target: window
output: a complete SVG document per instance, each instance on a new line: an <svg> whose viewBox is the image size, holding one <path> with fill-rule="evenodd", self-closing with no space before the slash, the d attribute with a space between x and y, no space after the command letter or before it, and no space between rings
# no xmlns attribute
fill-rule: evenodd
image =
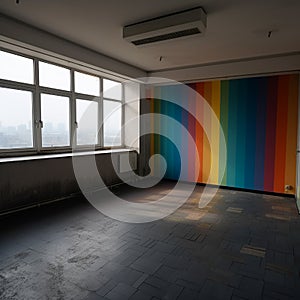
<svg viewBox="0 0 300 300"><path fill-rule="evenodd" d="M0 50L0 155L16 154L27 152L33 153L71 151L73 146L89 150L91 145L97 149L122 146L123 141L122 130L122 124L125 113L123 102L123 83L97 76L93 69L90 74L78 71L74 62L73 67L55 64L32 57L27 57Z"/></svg>
<svg viewBox="0 0 300 300"><path fill-rule="evenodd" d="M98 144L98 127L97 123L98 117L98 103L94 101L83 100L78 98L76 101L76 110L77 132L77 145L89 145Z"/></svg>
<svg viewBox="0 0 300 300"><path fill-rule="evenodd" d="M75 92L77 93L93 95L98 96L100 95L100 81L98 77L78 72L75 71Z"/></svg>
<svg viewBox="0 0 300 300"><path fill-rule="evenodd" d="M33 60L28 58L13 54L2 51L0 51L0 78L3 79L8 80L12 80L18 82L33 84Z"/></svg>
<svg viewBox="0 0 300 300"><path fill-rule="evenodd" d="M121 137L122 125L122 84L118 82L111 80L107 79L103 79L103 95L104 99L103 108L104 145L105 147L112 146L120 146L122 143Z"/></svg>
<svg viewBox="0 0 300 300"><path fill-rule="evenodd" d="M122 106L120 102L105 100L104 101L104 146L120 146L121 144L121 115L122 117L121 110Z"/></svg>
<svg viewBox="0 0 300 300"><path fill-rule="evenodd" d="M39 83L41 86L59 89L66 90L70 90L70 70L67 69L62 67L50 64L43 62L39 62Z"/></svg>
<svg viewBox="0 0 300 300"><path fill-rule="evenodd" d="M27 91L23 91L12 89L4 88L0 88L0 149L28 148L33 147L32 117L32 93Z"/></svg>
<svg viewBox="0 0 300 300"><path fill-rule="evenodd" d="M103 79L103 92L104 98L108 98L112 99L121 100L122 98L122 87L121 83L114 81L106 79Z"/></svg>
<svg viewBox="0 0 300 300"><path fill-rule="evenodd" d="M42 94L41 97L41 118L43 126L42 127L42 147L53 147L70 146L70 134L69 126L70 122L69 111L69 98L61 96Z"/></svg>

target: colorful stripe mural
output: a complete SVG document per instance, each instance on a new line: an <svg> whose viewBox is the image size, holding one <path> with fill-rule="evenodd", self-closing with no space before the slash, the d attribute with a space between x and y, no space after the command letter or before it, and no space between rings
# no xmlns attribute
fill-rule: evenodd
<svg viewBox="0 0 300 300"><path fill-rule="evenodd" d="M152 92L151 109L153 113L166 115L181 123L189 132L195 140L196 146L189 143L187 137L179 132L172 131L172 126L164 120L155 119L153 126L168 133L166 137L155 135L151 138L151 152L161 154L166 160L168 166L165 177L171 179L178 179L181 171L182 179L187 181L220 185L232 187L280 193L290 193L295 194L296 162L298 95L299 78L297 74L287 75L201 82L190 84L188 89L183 85L166 85L155 87ZM204 98L219 120L219 124L213 121L207 107L197 99L197 92ZM227 148L227 152L220 138L223 130ZM177 141L181 146L178 150L174 145L173 140ZM293 190L285 191L285 185L291 185ZM184 108L174 102L175 97L178 103L185 103ZM225 174L221 176L219 170L225 167ZM206 123L205 130L197 120ZM190 112L196 113L196 119ZM154 169L160 168L156 163ZM222 154L226 153L226 159ZM198 166L200 171L196 172Z"/></svg>

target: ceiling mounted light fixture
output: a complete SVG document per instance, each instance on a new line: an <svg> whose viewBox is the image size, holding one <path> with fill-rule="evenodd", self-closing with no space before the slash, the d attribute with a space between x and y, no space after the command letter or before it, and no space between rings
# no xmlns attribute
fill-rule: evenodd
<svg viewBox="0 0 300 300"><path fill-rule="evenodd" d="M132 24L123 27L123 38L128 41L137 46L152 44L175 39L184 38L190 36L205 34L207 16L204 10L200 7L194 8L174 13Z"/></svg>

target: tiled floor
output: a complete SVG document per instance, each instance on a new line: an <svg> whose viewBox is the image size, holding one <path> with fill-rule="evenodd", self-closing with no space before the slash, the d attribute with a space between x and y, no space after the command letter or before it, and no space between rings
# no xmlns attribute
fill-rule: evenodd
<svg viewBox="0 0 300 300"><path fill-rule="evenodd" d="M196 204L203 187L198 186L190 200L181 208L170 216L162 220L146 224L128 224L113 220L100 214L83 199L74 199L42 207L0 219L0 299L123 299L223 299L300 299L300 282L299 278L300 258L300 219L297 213L294 199L258 194L225 190L220 190L206 209L198 209ZM161 194L170 188L171 183L166 182L159 186L141 193L126 193L133 199Z"/></svg>

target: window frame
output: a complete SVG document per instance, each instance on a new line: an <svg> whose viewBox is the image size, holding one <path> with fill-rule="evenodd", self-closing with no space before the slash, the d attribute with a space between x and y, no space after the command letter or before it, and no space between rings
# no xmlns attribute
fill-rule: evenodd
<svg viewBox="0 0 300 300"><path fill-rule="evenodd" d="M51 62L44 59L39 59L35 58L35 59L37 63L38 75L37 73L38 81L37 83L39 87L45 89L62 91L69 92L69 94L72 90L71 75L71 68L68 67L61 64ZM70 83L69 90L63 89L58 89L41 85L39 81L40 81L40 71L39 73L40 67L40 62L43 63L52 65L57 67L61 67L66 69L69 71L70 77ZM34 71L34 76L35 74L35 69ZM35 82L34 83L35 85Z"/></svg>
<svg viewBox="0 0 300 300"><path fill-rule="evenodd" d="M84 149L88 147L93 147L91 146L95 145L95 148L98 147L96 148L100 147L101 143L100 136L100 125L99 118L101 117L99 114L100 110L100 97L96 97L99 98L99 99L88 99L85 97L78 96L77 98L76 95L74 100L75 106L75 128L74 135L73 139L74 139L76 145L76 149ZM97 131L98 133L97 138L97 142L96 144L77 144L77 138L78 122L79 124L77 117L77 100L81 100L86 101L95 102L98 104L97 119Z"/></svg>
<svg viewBox="0 0 300 300"><path fill-rule="evenodd" d="M102 115L104 118L103 113L104 100L111 101L121 103L121 146L106 146L113 149L116 148L124 147L125 143L125 134L124 130L125 120L125 90L124 83L123 85L120 81L119 83L121 83L121 99L117 99L106 97L104 97L104 93L102 89L102 91L101 96L102 94ZM118 81L103 77L101 85L103 89L104 83L103 85L103 79L107 79L113 81L118 82ZM104 146L104 130L103 132L104 123L101 124L103 124L102 128L103 134L102 132L103 138L102 140L103 144L103 148Z"/></svg>
<svg viewBox="0 0 300 300"><path fill-rule="evenodd" d="M69 99L69 141L69 145L67 146L59 146L47 147L43 146L42 141L42 133L43 127L41 126L39 126L40 135L41 137L41 141L39 145L41 147L40 151L42 152L46 152L52 150L52 149L57 150L67 150L71 148L72 148L72 142L71 129L72 125L71 116L71 97L66 95L50 93L51 92L49 92L44 91L39 93L40 112L40 120L43 124L44 122L44 120L42 120L41 111L41 95L44 94L44 95L59 96L64 97Z"/></svg>
<svg viewBox="0 0 300 300"><path fill-rule="evenodd" d="M17 82L12 80L0 79L0 87L28 91L32 92L32 123L33 147L22 148L0 149L0 157L19 156L47 154L53 153L54 154L72 152L73 148L79 151L90 151L92 146L95 150L124 149L124 113L125 111L124 106L125 100L123 78L114 79L100 75L92 69L87 70L69 66L66 60L66 64L54 62L50 59L39 58L32 55L28 55L17 51L8 49L0 46L0 50L9 53L25 57L33 60L33 84ZM69 97L69 122L70 146L42 147L42 138L41 99L41 94L46 94ZM103 79L111 80L121 84L122 90L121 100L112 99L106 97L105 100L114 101L121 103L121 145L115 146L104 146L103 115L103 106L104 102L103 91ZM94 145L77 145L76 136L77 125L76 114L76 99L95 101L98 103L98 143ZM68 69L70 72L70 91L41 86L39 83L39 61ZM79 93L75 92L75 71L99 78L99 82L100 96ZM73 144L73 137L76 144Z"/></svg>
<svg viewBox="0 0 300 300"><path fill-rule="evenodd" d="M7 153L10 154L15 154L28 152L28 153L32 154L35 152L36 148L36 136L35 131L36 133L35 126L35 121L34 123L35 117L35 93L34 89L31 84L17 82L16 81L14 85L11 81L8 80L0 79L0 87L18 91L24 91L31 92L32 94L32 122L31 127L32 125L32 131L33 145L32 147L18 148L9 148L11 149L5 148L0 148L0 155Z"/></svg>
<svg viewBox="0 0 300 300"><path fill-rule="evenodd" d="M103 98L103 108L104 106L104 101L107 101L119 103L121 106L121 145L124 145L123 135L124 125L124 118L123 114L124 110L124 104L122 100L117 100L109 98ZM117 145L115 146L107 146L105 147L117 148L122 146ZM103 124L103 136L104 134L104 122ZM103 137L103 146L104 144L104 135Z"/></svg>
<svg viewBox="0 0 300 300"><path fill-rule="evenodd" d="M17 84L33 86L35 83L35 62L36 58L30 55L19 52L9 49L3 48L5 47L0 46L0 51L6 52L10 54L16 55L29 59L33 60L33 84L29 83L22 82L18 81L15 81L7 79L2 79L0 78L1 81L12 82L16 83Z"/></svg>

